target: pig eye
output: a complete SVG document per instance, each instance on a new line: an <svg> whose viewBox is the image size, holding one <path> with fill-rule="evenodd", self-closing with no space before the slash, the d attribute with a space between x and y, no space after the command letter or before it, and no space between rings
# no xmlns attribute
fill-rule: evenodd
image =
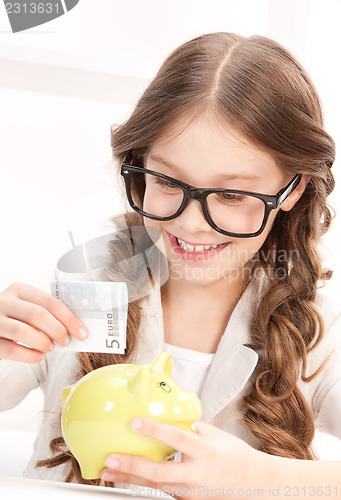
<svg viewBox="0 0 341 500"><path fill-rule="evenodd" d="M166 382L162 381L162 383L161 381L159 385L165 392L169 393L171 392L171 388L168 386Z"/></svg>

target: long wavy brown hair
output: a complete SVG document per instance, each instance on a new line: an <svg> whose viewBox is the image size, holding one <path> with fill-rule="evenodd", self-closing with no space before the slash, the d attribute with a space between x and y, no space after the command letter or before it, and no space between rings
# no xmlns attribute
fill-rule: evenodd
<svg viewBox="0 0 341 500"><path fill-rule="evenodd" d="M270 153L286 174L307 173L311 177L303 195L289 212L279 211L270 233L252 264L252 279L256 279L259 269L266 277L262 296L254 312L251 333L252 347L263 349L257 366L257 377L250 392L244 399L244 422L260 442L260 449L271 454L303 459L314 459L311 443L315 432L311 410L298 387L298 380L309 382L317 373L306 373L307 354L321 340L324 330L323 319L314 304L318 287L331 277L331 271L322 268L319 246L322 236L330 226L332 214L325 200L335 186L331 169L335 155L334 142L324 129L322 112L318 95L307 73L288 51L272 40L259 36L244 37L224 32L203 35L187 42L174 51L166 60L138 102L129 119L121 125L112 129L112 145L114 158L119 165L128 152L132 152L135 164L143 166L143 159L150 146L178 120L185 116L193 120L208 111L221 123L229 124L239 130L250 142ZM129 305L126 355L113 357L97 354L79 354L83 374L108 363L127 362L136 348L137 336L141 317L139 301ZM67 479L83 482L76 460L64 447L63 439L59 438L50 443L55 456L37 464L49 467L70 460L70 473Z"/></svg>

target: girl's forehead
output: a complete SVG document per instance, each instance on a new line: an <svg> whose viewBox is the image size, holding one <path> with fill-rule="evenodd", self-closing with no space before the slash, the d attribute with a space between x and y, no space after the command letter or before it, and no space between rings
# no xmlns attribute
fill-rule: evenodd
<svg viewBox="0 0 341 500"><path fill-rule="evenodd" d="M168 129L157 139L153 143L149 151L151 156L166 155L170 161L177 158L178 162L182 159L186 160L186 164L202 162L221 164L224 168L230 164L241 164L252 167L255 162L274 164L275 160L271 154L245 137L237 128L226 121L225 123L218 119L206 114L192 120L190 118L179 120L168 127Z"/></svg>

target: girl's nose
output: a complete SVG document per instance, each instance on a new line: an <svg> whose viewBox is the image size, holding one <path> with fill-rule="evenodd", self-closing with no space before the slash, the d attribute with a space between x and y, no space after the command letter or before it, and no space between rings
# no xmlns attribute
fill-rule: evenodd
<svg viewBox="0 0 341 500"><path fill-rule="evenodd" d="M199 200L190 199L187 203L183 211L176 219L177 224L184 232L188 233L192 232L193 233L202 231L207 232L213 231L213 228L209 225L204 216L201 205Z"/></svg>

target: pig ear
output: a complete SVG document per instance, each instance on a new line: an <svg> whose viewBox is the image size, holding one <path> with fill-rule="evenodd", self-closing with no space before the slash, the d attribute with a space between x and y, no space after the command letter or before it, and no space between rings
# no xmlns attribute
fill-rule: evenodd
<svg viewBox="0 0 341 500"><path fill-rule="evenodd" d="M153 372L156 370L156 371L160 371L165 373L170 377L171 377L172 367L172 359L170 353L166 352L163 352L154 359L151 364L150 367Z"/></svg>
<svg viewBox="0 0 341 500"><path fill-rule="evenodd" d="M128 388L130 393L137 402L143 405L150 399L150 367L147 365L143 366L137 371L135 376L128 382Z"/></svg>

